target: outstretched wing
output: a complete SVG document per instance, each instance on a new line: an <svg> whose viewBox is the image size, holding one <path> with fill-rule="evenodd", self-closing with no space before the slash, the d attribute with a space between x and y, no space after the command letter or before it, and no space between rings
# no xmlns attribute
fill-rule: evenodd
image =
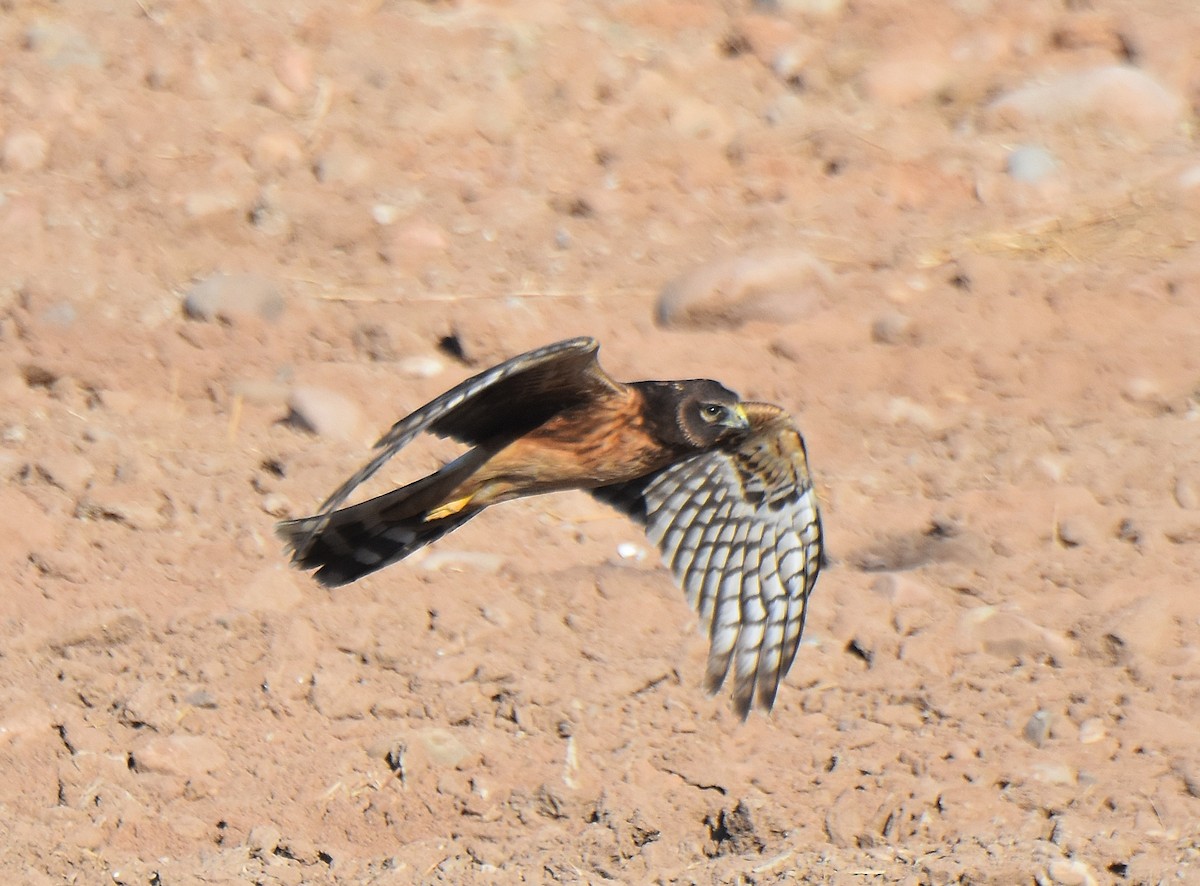
<svg viewBox="0 0 1200 886"><path fill-rule="evenodd" d="M314 539L328 523L328 516L344 503L354 489L375 474L394 455L424 431L472 445L502 445L541 424L555 414L574 405L620 391L623 386L609 377L597 363L598 342L587 336L558 342L521 354L468 379L402 419L375 444L376 455L323 502L317 514L310 518L305 535L291 539L296 558L301 560Z"/></svg>
<svg viewBox="0 0 1200 886"><path fill-rule="evenodd" d="M804 625L808 600L824 561L821 524L802 437L784 411L768 404L744 404L753 430L733 446L696 455L638 480L595 490L593 494L642 522L710 635L710 649L705 684L715 694L724 683L732 665L735 709L745 719L755 701L767 712L772 708L780 682L795 660Z"/></svg>

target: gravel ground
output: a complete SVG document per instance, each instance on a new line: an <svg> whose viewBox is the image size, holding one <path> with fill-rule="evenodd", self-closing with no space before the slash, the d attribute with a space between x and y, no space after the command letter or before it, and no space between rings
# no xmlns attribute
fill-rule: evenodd
<svg viewBox="0 0 1200 886"><path fill-rule="evenodd" d="M770 2L273 2L15 3L0 13L0 235L0 868L0 880L30 884L775 883L1200 883L1200 295L1199 12L1191 0L1070 3L789 0ZM394 420L488 363L579 333L600 338L604 365L619 379L710 377L798 416L818 479L832 560L814 595L806 639L774 713L744 723L700 687L706 646L685 603L634 526L581 494L561 494L497 507L417 557L332 593L287 567L272 522L311 511ZM449 450L423 444L389 465L371 492L422 475Z"/></svg>

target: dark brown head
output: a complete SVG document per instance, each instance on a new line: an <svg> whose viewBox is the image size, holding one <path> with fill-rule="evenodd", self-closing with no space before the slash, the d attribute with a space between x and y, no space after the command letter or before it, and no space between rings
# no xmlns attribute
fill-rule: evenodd
<svg viewBox="0 0 1200 886"><path fill-rule="evenodd" d="M737 395L717 382L706 379L664 382L639 382L634 385L641 392L646 404L645 419L653 432L664 444L687 449L708 450L729 439L735 439L749 429L748 419Z"/></svg>

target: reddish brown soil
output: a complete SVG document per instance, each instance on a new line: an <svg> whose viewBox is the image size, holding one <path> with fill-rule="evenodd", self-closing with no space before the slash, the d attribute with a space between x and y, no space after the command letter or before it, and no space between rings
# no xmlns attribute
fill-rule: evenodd
<svg viewBox="0 0 1200 886"><path fill-rule="evenodd" d="M1200 883L1200 162L1193 137L1200 86L1200 17L1192 0L894 2L556 2L38 3L4 3L0 173L0 880L13 883L228 884L475 882ZM818 480L833 563L816 590L805 643L773 714L744 724L699 688L706 646L685 603L653 556L620 557L619 544L646 545L634 526L580 494L499 506L413 560L331 593L287 567L272 522L309 511L356 466L389 423L489 362L577 333L600 338L604 365L619 378L710 376L798 416ZM429 470L442 450L422 445L388 466L373 492ZM658 294L672 281L696 304L656 324ZM321 434L286 420L296 398L318 401ZM182 302L204 280L215 303L192 319ZM1118 64L1120 80L1057 80ZM725 276L698 267L748 255ZM437 347L454 334L469 365Z"/></svg>

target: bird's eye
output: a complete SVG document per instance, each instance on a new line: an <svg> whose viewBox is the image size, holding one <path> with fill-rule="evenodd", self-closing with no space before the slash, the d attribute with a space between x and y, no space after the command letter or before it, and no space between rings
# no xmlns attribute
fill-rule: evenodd
<svg viewBox="0 0 1200 886"><path fill-rule="evenodd" d="M704 404L702 407L702 416L709 421L713 421L721 417L724 413L724 408L716 404Z"/></svg>

